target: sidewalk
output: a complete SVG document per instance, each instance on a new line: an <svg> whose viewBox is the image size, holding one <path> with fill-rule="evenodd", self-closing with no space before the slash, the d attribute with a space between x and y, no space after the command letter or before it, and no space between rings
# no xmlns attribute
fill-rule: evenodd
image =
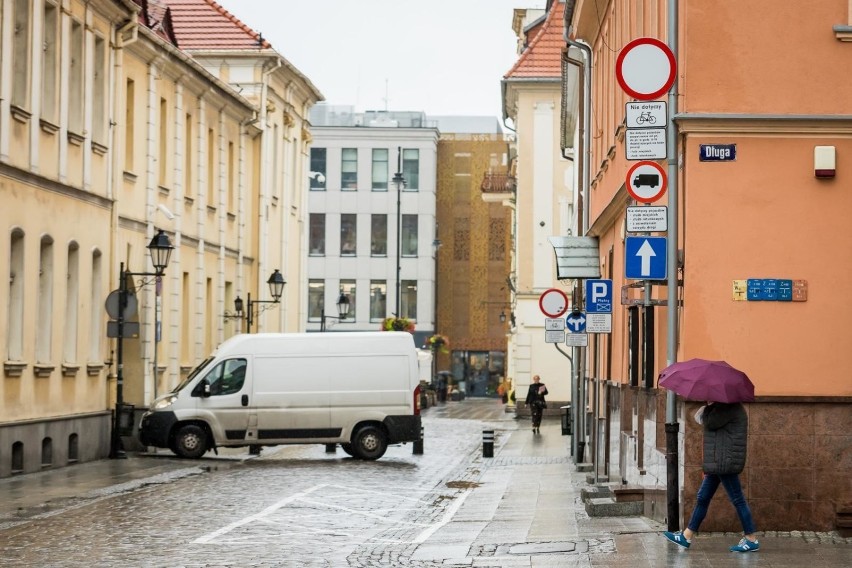
<svg viewBox="0 0 852 568"><path fill-rule="evenodd" d="M484 429L495 429L494 458L484 458L480 451L466 459L459 471L459 495L434 528L412 551L411 562L417 566L588 567L655 568L661 566L698 567L755 566L778 568L828 568L852 566L852 539L842 539L835 533L759 533L761 551L740 556L727 550L740 537L732 533L699 534L688 551L665 541L660 533L666 528L645 517L588 517L579 492L587 486L585 472L578 472L568 453L569 437L562 435L558 417L544 420L539 436L532 433L527 419L517 420L496 401L470 399L432 407L423 412L428 437L428 420L438 418L478 420ZM30 517L81 506L127 491L235 465L254 457L245 449L235 449L199 460L180 460L167 451L143 455L129 453L125 460L105 460L0 480L0 529ZM432 446L427 439L426 459Z"/></svg>

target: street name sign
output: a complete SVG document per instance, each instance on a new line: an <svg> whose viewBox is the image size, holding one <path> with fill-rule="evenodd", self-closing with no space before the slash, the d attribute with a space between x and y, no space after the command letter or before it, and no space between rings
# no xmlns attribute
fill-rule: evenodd
<svg viewBox="0 0 852 568"><path fill-rule="evenodd" d="M628 236L625 240L625 277L629 279L662 280L667 279L667 237L644 237Z"/></svg>
<svg viewBox="0 0 852 568"><path fill-rule="evenodd" d="M627 206L626 223L626 228L627 232L667 232L667 206Z"/></svg>

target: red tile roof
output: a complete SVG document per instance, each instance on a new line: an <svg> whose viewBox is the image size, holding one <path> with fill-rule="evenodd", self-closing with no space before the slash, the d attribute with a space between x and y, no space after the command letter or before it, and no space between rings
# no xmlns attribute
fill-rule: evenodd
<svg viewBox="0 0 852 568"><path fill-rule="evenodd" d="M512 68L504 77L504 79L550 78L561 78L561 56L565 41L563 37L565 2L558 0L554 0L544 22L541 26L536 26L539 30Z"/></svg>
<svg viewBox="0 0 852 568"><path fill-rule="evenodd" d="M270 48L271 46L262 36L247 26L213 0L164 0L170 8L174 29L180 48L186 50L241 50Z"/></svg>

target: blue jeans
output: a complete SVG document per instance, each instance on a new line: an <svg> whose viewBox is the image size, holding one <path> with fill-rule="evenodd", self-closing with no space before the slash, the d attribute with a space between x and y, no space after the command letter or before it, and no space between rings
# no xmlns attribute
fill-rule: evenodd
<svg viewBox="0 0 852 568"><path fill-rule="evenodd" d="M705 474L704 478L697 495L697 503L687 526L692 532L697 532L708 511L709 505L720 483L724 486L728 496L735 509L746 535L754 533L755 529L750 509L745 499L739 479L738 474Z"/></svg>

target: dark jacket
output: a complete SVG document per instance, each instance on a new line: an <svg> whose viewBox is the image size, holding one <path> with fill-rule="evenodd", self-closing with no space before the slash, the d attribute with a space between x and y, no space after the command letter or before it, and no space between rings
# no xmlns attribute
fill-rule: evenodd
<svg viewBox="0 0 852 568"><path fill-rule="evenodd" d="M530 406L535 402L545 402L545 396L548 392L546 387L544 383L539 382L530 384L527 396L525 401L528 406ZM544 387L544 393L540 395L538 391L540 387Z"/></svg>
<svg viewBox="0 0 852 568"><path fill-rule="evenodd" d="M706 407L702 415L702 421L704 428L703 455L703 472L710 474L738 474L743 471L746 459L748 431L748 417L742 404L738 403L729 404L721 403L715 403Z"/></svg>

